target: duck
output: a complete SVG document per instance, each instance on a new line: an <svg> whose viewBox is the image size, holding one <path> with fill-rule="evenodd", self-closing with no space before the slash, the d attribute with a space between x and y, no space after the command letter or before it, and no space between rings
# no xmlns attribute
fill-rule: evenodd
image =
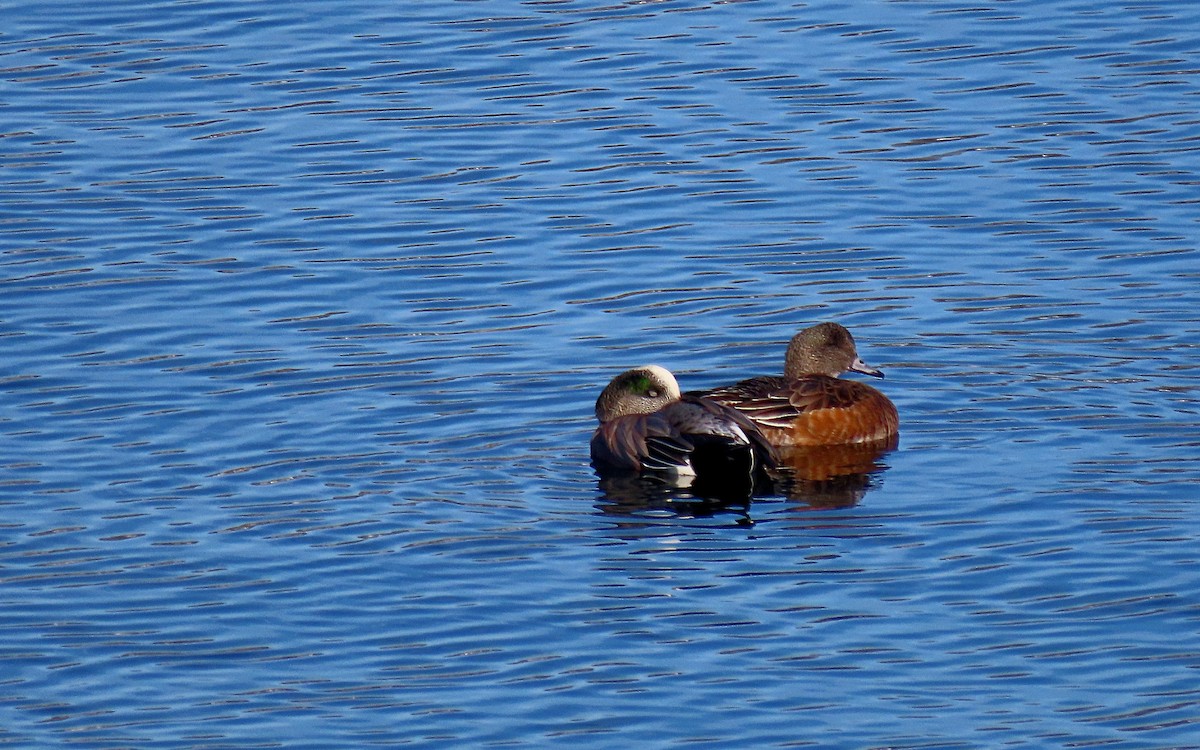
<svg viewBox="0 0 1200 750"><path fill-rule="evenodd" d="M769 442L777 448L805 446L860 445L866 444L895 447L899 433L899 418L895 405L880 391L859 381L843 380L839 376L849 371L879 378L885 377L883 372L866 364L859 355L852 334L842 324L824 322L803 329L792 337L786 351L783 376L757 376L729 385L690 394L737 410L753 421Z"/></svg>
<svg viewBox="0 0 1200 750"><path fill-rule="evenodd" d="M601 476L624 475L655 476L676 487L689 487L697 483L749 487L762 480L777 463L776 452L752 420L738 411L714 400L681 392L676 379L670 371L658 365L645 365L620 373L603 389L595 404L595 415L599 423L590 442L591 463Z"/></svg>

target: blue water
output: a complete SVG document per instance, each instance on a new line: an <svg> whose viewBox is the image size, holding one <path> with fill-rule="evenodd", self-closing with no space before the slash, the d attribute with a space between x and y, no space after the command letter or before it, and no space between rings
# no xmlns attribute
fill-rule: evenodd
<svg viewBox="0 0 1200 750"><path fill-rule="evenodd" d="M1182 1L1107 5L1058 0L1036 3L340 3L109 3L9 4L0 41L0 745L17 747L646 746L783 747L1200 747L1200 398L1197 186L1200 182L1200 6ZM628 502L601 489L587 462L594 396L615 372L648 362L669 366L690 389L781 371L784 343L799 327L828 318L848 325L902 415L902 441L867 478L736 507Z"/></svg>

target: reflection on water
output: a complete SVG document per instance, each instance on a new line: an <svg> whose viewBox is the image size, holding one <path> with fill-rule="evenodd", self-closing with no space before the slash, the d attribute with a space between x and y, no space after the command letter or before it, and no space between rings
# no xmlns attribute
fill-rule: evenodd
<svg viewBox="0 0 1200 750"><path fill-rule="evenodd" d="M602 477L598 481L600 499L595 506L605 514L639 516L664 512L686 517L707 517L730 513L748 519L752 501L750 493L726 493L707 491L703 488L680 488L668 486L654 477L639 476Z"/></svg>
<svg viewBox="0 0 1200 750"><path fill-rule="evenodd" d="M886 441L870 444L796 447L780 449L781 464L786 468L786 480L783 484L783 492L789 499L817 508L840 508L851 507L862 501L870 489L880 481L887 467L883 460L886 455L898 447L898 435Z"/></svg>
<svg viewBox="0 0 1200 750"><path fill-rule="evenodd" d="M791 447L779 449L780 466L772 475L772 479L753 488L697 484L681 488L654 476L601 476L598 485L603 501L599 506L607 513L639 513L649 510L668 510L684 515L705 516L735 508L747 513L754 497L782 495L791 501L815 508L835 509L851 507L862 501L871 488L880 481L887 467L882 459L899 445L898 436L887 441L873 444Z"/></svg>

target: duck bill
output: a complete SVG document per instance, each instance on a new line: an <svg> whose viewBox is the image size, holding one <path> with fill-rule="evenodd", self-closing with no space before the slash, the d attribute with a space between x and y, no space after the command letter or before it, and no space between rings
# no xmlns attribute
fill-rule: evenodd
<svg viewBox="0 0 1200 750"><path fill-rule="evenodd" d="M861 358L856 358L849 368L852 371L874 377L883 378L885 374L880 370L867 365Z"/></svg>

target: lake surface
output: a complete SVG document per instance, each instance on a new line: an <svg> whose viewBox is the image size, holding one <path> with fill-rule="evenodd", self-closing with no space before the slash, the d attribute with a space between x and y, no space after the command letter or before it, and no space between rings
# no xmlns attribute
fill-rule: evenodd
<svg viewBox="0 0 1200 750"><path fill-rule="evenodd" d="M7 5L0 55L0 745L28 747L905 747L1200 747L1200 5L1182 0L1104 4L1057 0L1037 3L821 2L60 3ZM786 339L820 319L846 323L902 415L902 441L867 473L734 507L622 497L600 486L587 461L595 395L617 371L652 362L674 370L686 390L780 371Z"/></svg>

